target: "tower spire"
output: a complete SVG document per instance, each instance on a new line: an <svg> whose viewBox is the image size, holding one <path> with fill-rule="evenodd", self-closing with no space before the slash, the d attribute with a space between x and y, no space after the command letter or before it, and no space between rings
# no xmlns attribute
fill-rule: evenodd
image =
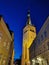
<svg viewBox="0 0 49 65"><path fill-rule="evenodd" d="M30 10L28 10L27 17L27 25L32 25L31 22L30 14Z"/></svg>

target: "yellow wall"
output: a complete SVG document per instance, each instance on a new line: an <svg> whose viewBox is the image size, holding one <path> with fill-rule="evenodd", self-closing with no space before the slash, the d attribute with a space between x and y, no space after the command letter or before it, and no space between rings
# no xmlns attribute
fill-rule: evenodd
<svg viewBox="0 0 49 65"><path fill-rule="evenodd" d="M25 43L26 44L27 42L27 47L29 48L36 36L36 31L35 27L31 25L27 25L24 29L23 31L23 45ZM28 32L24 33L26 30ZM32 32L33 30L35 32ZM30 31L31 29L32 31Z"/></svg>
<svg viewBox="0 0 49 65"><path fill-rule="evenodd" d="M5 23L4 22L3 18L1 18L0 23L0 65L8 65L9 55L9 53L10 49L9 51L10 47L12 41L12 38L8 29Z"/></svg>

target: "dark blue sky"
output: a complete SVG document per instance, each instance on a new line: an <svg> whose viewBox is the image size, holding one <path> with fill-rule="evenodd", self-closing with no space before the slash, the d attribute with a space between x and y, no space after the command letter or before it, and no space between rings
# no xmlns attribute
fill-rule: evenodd
<svg viewBox="0 0 49 65"><path fill-rule="evenodd" d="M13 58L20 58L22 51L22 37L23 29L26 24L27 18L27 12L29 8L30 10L30 11L32 23L33 24L36 26L37 33L38 33L41 27L45 21L47 17L49 14L49 0L0 0L0 14L4 16L3 17L6 23L8 23L8 24L10 28L10 30L14 31L14 43L15 57Z"/></svg>

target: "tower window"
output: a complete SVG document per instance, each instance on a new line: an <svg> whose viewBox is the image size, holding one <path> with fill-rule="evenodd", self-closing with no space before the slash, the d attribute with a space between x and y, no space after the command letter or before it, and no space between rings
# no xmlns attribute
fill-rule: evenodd
<svg viewBox="0 0 49 65"><path fill-rule="evenodd" d="M26 33L28 31L26 30L24 33Z"/></svg>
<svg viewBox="0 0 49 65"><path fill-rule="evenodd" d="M35 31L30 29L30 31L34 32Z"/></svg>

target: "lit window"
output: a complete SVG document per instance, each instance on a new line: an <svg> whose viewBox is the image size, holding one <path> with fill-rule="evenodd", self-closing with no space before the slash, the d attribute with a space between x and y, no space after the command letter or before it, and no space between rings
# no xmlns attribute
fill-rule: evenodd
<svg viewBox="0 0 49 65"><path fill-rule="evenodd" d="M7 51L9 48L9 42L7 45Z"/></svg>
<svg viewBox="0 0 49 65"><path fill-rule="evenodd" d="M4 42L4 48L6 46L6 42Z"/></svg>
<svg viewBox="0 0 49 65"><path fill-rule="evenodd" d="M2 63L2 65L4 65L6 61L5 58Z"/></svg>

